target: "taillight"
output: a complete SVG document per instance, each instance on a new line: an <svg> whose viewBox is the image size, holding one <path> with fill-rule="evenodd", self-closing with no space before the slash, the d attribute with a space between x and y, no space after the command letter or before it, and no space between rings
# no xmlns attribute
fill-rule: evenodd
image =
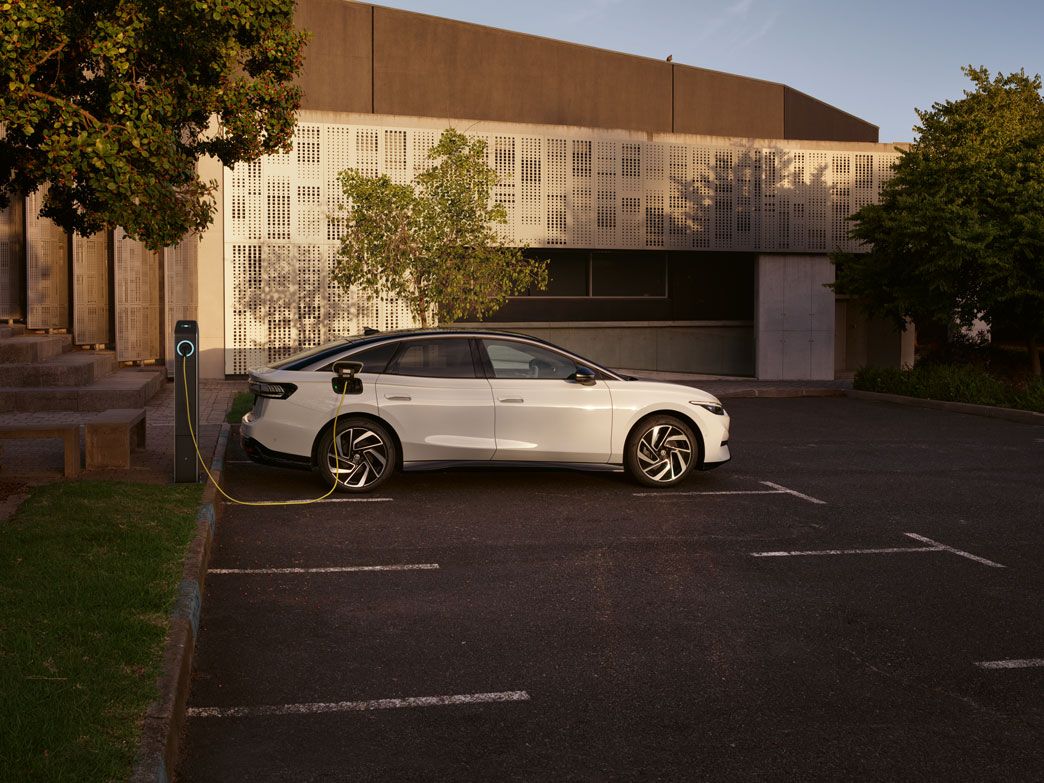
<svg viewBox="0 0 1044 783"><path fill-rule="evenodd" d="M277 383L265 382L254 379L251 379L248 385L249 391L259 397L274 399L286 399L294 393L297 389L296 385L288 383Z"/></svg>

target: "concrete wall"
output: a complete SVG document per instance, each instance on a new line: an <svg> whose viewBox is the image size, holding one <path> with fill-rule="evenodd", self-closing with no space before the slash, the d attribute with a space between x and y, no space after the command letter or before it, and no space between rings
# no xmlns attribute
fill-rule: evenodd
<svg viewBox="0 0 1044 783"><path fill-rule="evenodd" d="M300 0L297 12L298 26L313 33L301 79L305 109L467 119L741 137L877 141L877 127L780 84L467 23L344 0Z"/></svg>
<svg viewBox="0 0 1044 783"><path fill-rule="evenodd" d="M790 87L784 87L782 105L784 120L784 138L791 139L822 140L846 140L874 142L878 141L878 128L860 119Z"/></svg>
<svg viewBox="0 0 1044 783"><path fill-rule="evenodd" d="M783 103L784 85L682 65L674 65L674 131L683 133L770 138L787 138L784 119Z"/></svg>
<svg viewBox="0 0 1044 783"><path fill-rule="evenodd" d="M552 342L610 368L702 373L715 375L752 376L754 371L754 325L748 322L671 322L656 321L652 322L534 322L484 324L480 323L458 324L467 327L486 328L490 327L529 334Z"/></svg>
<svg viewBox="0 0 1044 783"><path fill-rule="evenodd" d="M759 379L815 379L822 380L834 378L835 295L825 284L834 282L834 268L827 255L761 255L758 259L756 305L756 374Z"/></svg>

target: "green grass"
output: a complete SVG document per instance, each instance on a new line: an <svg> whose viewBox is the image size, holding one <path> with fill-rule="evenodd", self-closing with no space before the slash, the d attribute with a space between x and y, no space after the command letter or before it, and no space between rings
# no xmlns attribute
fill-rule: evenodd
<svg viewBox="0 0 1044 783"><path fill-rule="evenodd" d="M226 418L227 422L233 424L239 424L243 416L252 409L254 402L254 395L249 392L241 392L236 395L228 412Z"/></svg>
<svg viewBox="0 0 1044 783"><path fill-rule="evenodd" d="M969 403L1044 412L1044 383L1038 378L1011 379L994 375L975 365L930 363L903 370L895 368L863 368L856 373L853 385L855 389L939 400Z"/></svg>
<svg viewBox="0 0 1044 783"><path fill-rule="evenodd" d="M84 481L60 483L36 488L11 519L0 527L0 781L124 781L131 772L144 711L155 696L163 645L187 547L195 531L194 521L202 486L164 486Z"/></svg>

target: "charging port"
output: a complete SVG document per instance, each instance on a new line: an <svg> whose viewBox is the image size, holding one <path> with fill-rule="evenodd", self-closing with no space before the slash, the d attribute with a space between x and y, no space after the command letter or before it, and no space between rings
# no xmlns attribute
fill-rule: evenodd
<svg viewBox="0 0 1044 783"><path fill-rule="evenodd" d="M356 377L357 373L361 372L363 368L363 363L352 361L338 361L333 364L333 369L335 376L332 380L333 390L338 394L358 395L363 392L362 380Z"/></svg>

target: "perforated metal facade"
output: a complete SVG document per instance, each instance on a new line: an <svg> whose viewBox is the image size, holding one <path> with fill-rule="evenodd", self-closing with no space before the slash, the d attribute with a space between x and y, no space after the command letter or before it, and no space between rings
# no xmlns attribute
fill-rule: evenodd
<svg viewBox="0 0 1044 783"><path fill-rule="evenodd" d="M24 285L25 254L23 241L24 229L24 202L18 198L13 198L8 208L0 211L0 319L20 319L24 317L22 301L22 293Z"/></svg>
<svg viewBox="0 0 1044 783"><path fill-rule="evenodd" d="M164 354L169 372L173 373L174 355L173 325L179 320L198 320L198 287L197 274L199 239L197 234L189 234L176 246L164 249L163 256L165 313L164 338Z"/></svg>
<svg viewBox="0 0 1044 783"><path fill-rule="evenodd" d="M876 199L897 155L734 145L722 146L606 138L606 134L565 136L490 132L470 134L488 141L488 161L501 177L493 196L507 208L508 222L501 232L504 241L537 247L632 248L821 253L853 247L844 218L863 204ZM293 150L227 171L225 182L226 372L236 374L337 335L359 331L365 326L392 328L412 324L407 309L391 299L372 302L357 294L345 296L329 278L343 226L337 218L342 196L336 175L348 167L372 176L386 174L399 183L408 181L424 168L439 131L428 128L301 123Z"/></svg>
<svg viewBox="0 0 1044 783"><path fill-rule="evenodd" d="M104 344L112 342L110 327L110 305L108 249L110 233L102 231L88 238L74 234L72 243L73 263L73 339L76 344Z"/></svg>
<svg viewBox="0 0 1044 783"><path fill-rule="evenodd" d="M156 359L162 355L161 341L161 300L162 295L159 256L157 252L147 250L143 244L128 237L121 229L116 229L114 245L116 338L117 361L135 361Z"/></svg>
<svg viewBox="0 0 1044 783"><path fill-rule="evenodd" d="M38 215L46 189L42 188L26 199L26 226L27 256L26 265L28 282L26 323L29 329L65 329L69 327L69 246L68 235L49 219Z"/></svg>

